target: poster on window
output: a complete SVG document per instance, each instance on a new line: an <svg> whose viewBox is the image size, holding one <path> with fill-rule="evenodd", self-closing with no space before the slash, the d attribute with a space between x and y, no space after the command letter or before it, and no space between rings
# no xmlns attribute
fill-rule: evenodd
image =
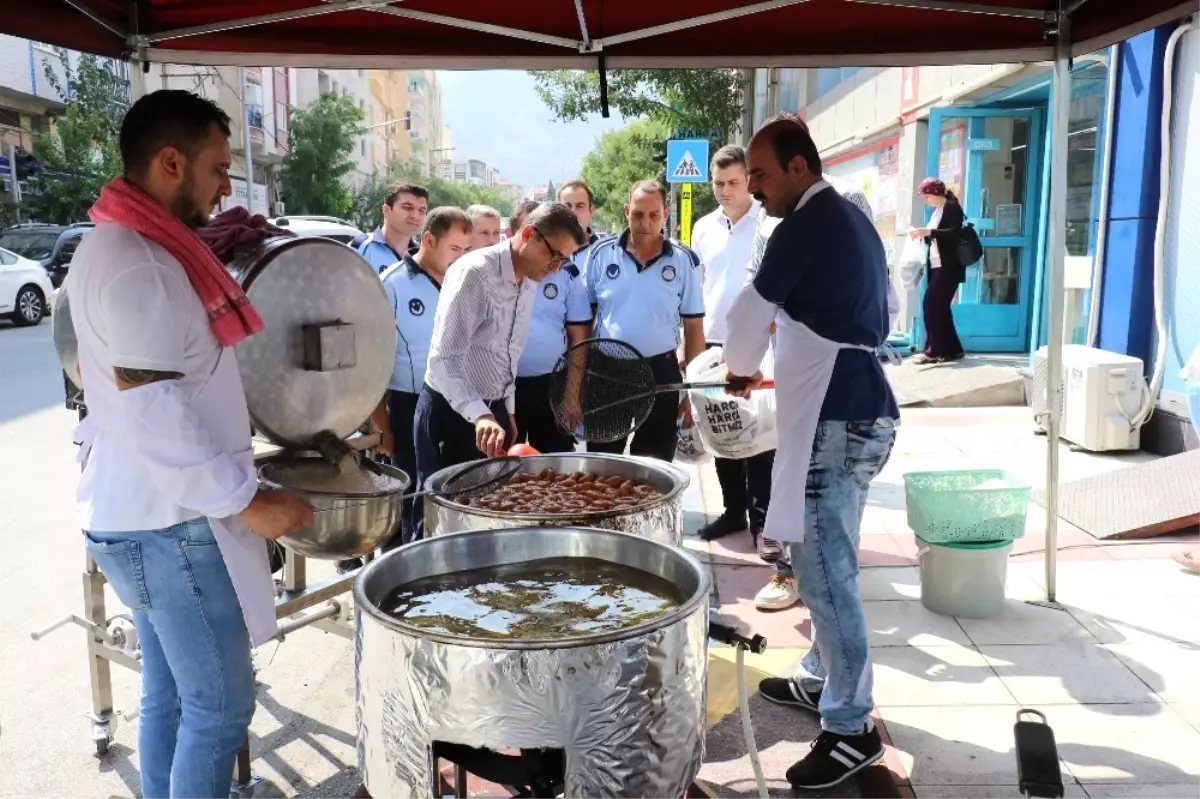
<svg viewBox="0 0 1200 799"><path fill-rule="evenodd" d="M941 135L938 162L938 175L948 188L961 198L964 194L962 189L964 178L966 142L966 126L962 121L948 127L943 127Z"/></svg>

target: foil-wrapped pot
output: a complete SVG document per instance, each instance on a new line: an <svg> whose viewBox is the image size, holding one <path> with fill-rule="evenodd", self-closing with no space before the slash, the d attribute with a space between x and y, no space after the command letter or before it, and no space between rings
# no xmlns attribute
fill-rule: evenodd
<svg viewBox="0 0 1200 799"><path fill-rule="evenodd" d="M436 796L437 788L433 754L435 743L460 745L500 752L516 749L561 750L565 764L563 787L566 796L607 797L668 797L684 795L702 764L705 728L708 606L712 578L701 564L681 549L629 534L595 529L538 527L503 529L442 535L408 545L366 565L355 582L358 757L366 789L374 796ZM553 642L449 635L396 618L380 609L398 588L430 576L554 558L587 558L648 572L678 587L683 601L661 615L627 628L598 634L582 633Z"/></svg>

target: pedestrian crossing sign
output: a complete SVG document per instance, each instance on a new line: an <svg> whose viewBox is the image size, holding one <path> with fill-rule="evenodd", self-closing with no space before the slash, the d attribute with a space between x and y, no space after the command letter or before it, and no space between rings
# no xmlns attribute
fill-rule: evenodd
<svg viewBox="0 0 1200 799"><path fill-rule="evenodd" d="M709 142L701 139L674 139L667 142L666 174L668 183L703 183L708 181L708 156Z"/></svg>

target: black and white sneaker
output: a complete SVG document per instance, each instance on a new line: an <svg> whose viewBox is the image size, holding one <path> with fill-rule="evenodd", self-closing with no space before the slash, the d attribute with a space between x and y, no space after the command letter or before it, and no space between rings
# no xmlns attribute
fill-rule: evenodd
<svg viewBox="0 0 1200 799"><path fill-rule="evenodd" d="M811 752L788 769L786 777L793 788L800 790L816 790L834 786L884 757L884 747L878 731L872 727L857 735L842 735L825 731L813 742Z"/></svg>
<svg viewBox="0 0 1200 799"><path fill-rule="evenodd" d="M807 710L814 713L819 713L818 707L822 691L807 691L802 688L791 678L766 678L759 683L759 692L766 699L776 704Z"/></svg>

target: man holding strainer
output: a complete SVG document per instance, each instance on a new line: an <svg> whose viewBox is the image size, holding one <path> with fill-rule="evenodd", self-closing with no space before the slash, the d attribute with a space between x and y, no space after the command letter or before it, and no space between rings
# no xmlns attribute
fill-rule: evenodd
<svg viewBox="0 0 1200 799"><path fill-rule="evenodd" d="M865 618L857 583L859 530L869 485L887 462L894 442L899 410L875 352L888 335L886 255L879 237L867 217L823 180L821 158L804 124L786 117L768 122L752 139L748 154L750 188L769 215L783 218L770 239L756 277L739 294L727 316L725 359L732 376L751 375L745 394L763 381L757 370L769 346L771 322L776 321L775 377L778 402L778 442L765 535L788 543L802 599L811 612L813 644L793 678L766 678L759 690L770 701L820 713L823 731L807 756L789 769L786 776L794 788L812 790L837 784L884 756L882 742L872 723L872 676Z"/></svg>

